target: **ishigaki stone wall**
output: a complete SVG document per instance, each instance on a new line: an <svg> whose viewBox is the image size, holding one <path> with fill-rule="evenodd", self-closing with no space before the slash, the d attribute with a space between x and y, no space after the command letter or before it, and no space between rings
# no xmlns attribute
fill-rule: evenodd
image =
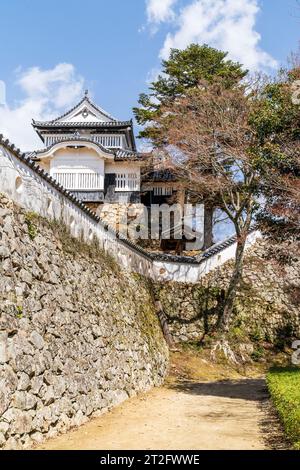
<svg viewBox="0 0 300 470"><path fill-rule="evenodd" d="M168 362L168 352L147 282L139 276L124 270L95 243L90 246L71 237L61 224L41 218L36 213L23 210L6 196L1 195L0 200L0 447L7 449L16 449L30 446L85 422L89 419L100 415L129 397L161 384L166 373Z"/></svg>
<svg viewBox="0 0 300 470"><path fill-rule="evenodd" d="M240 286L232 318L231 327L232 337L236 339L237 343L250 340L261 344L265 342L277 345L292 338L300 339L300 315L299 311L300 295L300 257L295 257L286 265L277 264L272 257L268 259L269 242L260 238L246 253L243 280ZM217 307L228 284L234 264L230 261L210 271L197 283L160 282L156 284L157 297L160 299L169 324L170 331L177 342L198 342L206 335L210 334L218 318Z"/></svg>

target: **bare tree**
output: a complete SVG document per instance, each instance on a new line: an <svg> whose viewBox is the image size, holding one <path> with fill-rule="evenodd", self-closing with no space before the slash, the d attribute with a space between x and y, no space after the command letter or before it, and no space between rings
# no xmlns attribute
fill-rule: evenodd
<svg viewBox="0 0 300 470"><path fill-rule="evenodd" d="M193 193L196 199L210 194L214 204L224 211L234 226L237 238L237 245L233 270L221 309L219 327L222 333L223 351L231 354L225 339L229 328L237 292L243 271L243 262L247 236L256 213L261 211L260 204L276 221L279 216L293 226L299 237L300 164L299 155L300 106L294 103L292 99L293 85L300 76L300 69L294 68L276 80L266 81L265 77L259 78L250 84L239 84L229 89L224 86L221 79L212 83L204 82L199 83L197 88L189 91L169 106L165 106L158 124L169 145L168 152L171 156L173 170L189 192Z"/></svg>
<svg viewBox="0 0 300 470"><path fill-rule="evenodd" d="M244 86L240 85L232 89L226 89L221 81L213 84L204 82L199 84L198 88L190 91L183 97L177 100L172 106L164 108L159 124L170 145L168 151L172 155L173 169L179 179L189 192L200 198L205 195L210 194L215 203L224 211L233 223L237 237L237 246L233 271L222 307L222 313L219 326L224 336L228 330L235 298L242 275L245 246L256 205L255 199L258 191L258 179L259 175L253 163L252 147L256 142L254 133L249 123L249 117L251 110L251 105Z"/></svg>

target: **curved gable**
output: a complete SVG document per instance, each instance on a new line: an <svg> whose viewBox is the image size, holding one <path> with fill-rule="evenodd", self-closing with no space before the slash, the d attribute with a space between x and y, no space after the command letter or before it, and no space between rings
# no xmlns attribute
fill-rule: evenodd
<svg viewBox="0 0 300 470"><path fill-rule="evenodd" d="M35 157L39 159L52 158L55 153L59 150L64 149L72 149L76 150L76 148L83 148L90 149L95 151L97 155L105 159L114 160L114 152L111 151L105 148L100 144L92 141L88 139L78 138L72 139L67 139L59 141L48 147L44 149L35 152Z"/></svg>

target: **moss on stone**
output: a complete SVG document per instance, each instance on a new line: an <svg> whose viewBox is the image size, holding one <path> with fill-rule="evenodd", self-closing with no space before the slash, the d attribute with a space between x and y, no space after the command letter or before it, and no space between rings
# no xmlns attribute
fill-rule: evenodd
<svg viewBox="0 0 300 470"><path fill-rule="evenodd" d="M28 234L31 240L34 240L36 237L38 233L37 222L38 224L39 216L34 212L27 212L25 215L25 222L28 228Z"/></svg>

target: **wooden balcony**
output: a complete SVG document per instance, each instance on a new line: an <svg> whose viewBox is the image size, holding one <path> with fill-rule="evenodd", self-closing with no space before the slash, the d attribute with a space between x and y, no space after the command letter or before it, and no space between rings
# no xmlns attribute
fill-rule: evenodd
<svg viewBox="0 0 300 470"><path fill-rule="evenodd" d="M86 136L88 140L100 144L106 148L125 148L126 142L125 144L124 136L120 135L93 135L89 134L91 135ZM74 134L59 134L61 135L47 136L45 138L45 143L47 147L61 141L62 137L65 139L67 138L74 139Z"/></svg>
<svg viewBox="0 0 300 470"><path fill-rule="evenodd" d="M102 174L98 173L74 173L76 172L70 173L55 173L52 175L56 180L58 182L66 189L72 191L102 191L104 188L104 179Z"/></svg>
<svg viewBox="0 0 300 470"><path fill-rule="evenodd" d="M139 191L140 189L140 179L138 174L134 173L118 173L120 174L116 174L116 186L115 188L116 192L124 192Z"/></svg>

